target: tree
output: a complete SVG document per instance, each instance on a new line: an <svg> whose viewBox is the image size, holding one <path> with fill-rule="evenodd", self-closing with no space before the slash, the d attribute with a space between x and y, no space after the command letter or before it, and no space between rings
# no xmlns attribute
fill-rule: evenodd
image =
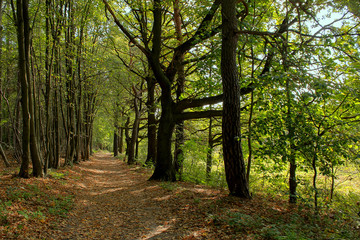
<svg viewBox="0 0 360 240"><path fill-rule="evenodd" d="M35 127L33 105L33 98L31 86L30 53L30 29L29 6L28 0L18 0L16 6L16 24L17 28L18 50L19 57L18 61L19 75L19 82L21 83L21 87L23 119L23 127L22 148L23 152L22 159L22 163L19 174L20 177L29 177L29 161L32 160L33 168L33 176L38 177L43 176L42 163L39 156L37 139ZM15 8L14 11L15 16Z"/></svg>
<svg viewBox="0 0 360 240"><path fill-rule="evenodd" d="M229 0L227 1L222 1L222 41L221 64L221 68L223 88L223 119L222 123L223 143L223 148L226 178L231 196L232 195L244 198L250 198L250 194L248 184L246 177L246 171L241 144L241 135L240 114L241 110L240 103L240 87L236 59L236 51L238 42L236 7L237 0Z"/></svg>
<svg viewBox="0 0 360 240"><path fill-rule="evenodd" d="M4 151L0 143L0 154L3 159L4 162L6 167L9 167L10 165L10 164Z"/></svg>
<svg viewBox="0 0 360 240"><path fill-rule="evenodd" d="M174 49L171 49L172 57L167 68L164 69L161 62L162 44L162 39L163 3L160 1L155 1L153 7L153 18L152 35L152 49L149 48L149 40L145 37L150 35L146 32L140 32L144 45L142 46L137 39L118 19L107 1L103 0L106 7L113 17L114 21L125 35L147 58L157 82L161 88L161 95L160 99L161 105L161 114L159 124L157 139L157 158L154 173L150 179L155 180L176 181L175 166L171 151L171 140L174 129L176 123L186 120L207 117L210 115L217 116L221 115L221 111L211 111L182 113L184 110L213 103L217 103L222 100L222 96L211 97L207 99L185 99L176 103L172 98L172 88L175 76L178 72L178 68L181 63L178 57L187 53L198 44L207 39L215 35L219 32L219 28L216 28L208 30L213 20L220 5L220 1L216 1L212 4L203 20L200 24L195 32L190 38ZM142 11L138 9L134 12ZM142 27L141 29L146 30L146 28ZM139 25L144 26L140 23Z"/></svg>

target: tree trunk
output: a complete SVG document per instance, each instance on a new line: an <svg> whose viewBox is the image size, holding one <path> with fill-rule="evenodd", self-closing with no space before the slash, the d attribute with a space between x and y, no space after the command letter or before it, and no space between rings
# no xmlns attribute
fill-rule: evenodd
<svg viewBox="0 0 360 240"><path fill-rule="evenodd" d="M119 129L116 125L115 128L114 132L113 147L113 151L114 157L118 156L118 152L119 152L118 148L119 144L118 142L119 138L118 135Z"/></svg>
<svg viewBox="0 0 360 240"><path fill-rule="evenodd" d="M295 130L294 121L292 115L293 108L292 101L292 95L290 85L290 80L288 77L286 80L286 96L287 104L286 121L287 139L289 143L288 156L288 160L290 165L289 182L289 203L297 203L297 195L296 188L297 190L296 171L297 166L296 163L296 148L294 140L295 134ZM286 72L288 71L287 48L288 50L287 41L284 41L283 57L284 67L284 71Z"/></svg>
<svg viewBox="0 0 360 240"><path fill-rule="evenodd" d="M315 143L314 151L314 155L312 161L312 167L314 172L313 176L313 180L314 198L314 202L315 210L317 213L318 209L318 197L317 180L317 174L318 176L316 165L318 157L317 154L318 149L318 145L319 144Z"/></svg>
<svg viewBox="0 0 360 240"><path fill-rule="evenodd" d="M174 161L176 170L179 175L179 179L182 180L183 167L184 157L183 146L185 141L184 132L184 121L181 121L176 124L175 131L175 138ZM185 77L185 73L183 61L184 61L184 54L180 54L177 64L177 81L176 98L176 102L179 102L184 91ZM182 29L182 24L180 12L179 0L174 0L174 19L175 29L178 43L180 46L183 42Z"/></svg>
<svg viewBox="0 0 360 240"><path fill-rule="evenodd" d="M154 173L149 180L176 181L176 173L171 151L171 140L175 124L173 109L174 105L171 95L171 82L166 76L161 67L160 60L161 46L162 41L161 37L162 29L162 7L161 0L154 0L154 5L153 14L154 18L153 29L153 46L152 51L148 59L157 81L160 85L162 91L161 94L161 114L158 132L157 143L157 155Z"/></svg>
<svg viewBox="0 0 360 240"><path fill-rule="evenodd" d="M10 164L2 147L0 143L0 154L2 157L4 161L6 167L10 167Z"/></svg>
<svg viewBox="0 0 360 240"><path fill-rule="evenodd" d="M150 180L172 181L176 181L176 173L171 151L171 140L173 132L175 125L173 114L173 103L171 99L171 91L162 91L161 101L162 109L159 126L158 132L157 153L157 158L153 175L150 178Z"/></svg>
<svg viewBox="0 0 360 240"><path fill-rule="evenodd" d="M119 148L118 146L119 152L121 155L123 152L123 144L124 140L123 142L124 134L124 127L120 127L120 133L118 143L119 141Z"/></svg>
<svg viewBox="0 0 360 240"><path fill-rule="evenodd" d="M155 164L156 156L156 148L157 144L156 133L157 129L156 124L155 110L156 112L155 97L155 90L156 82L154 78L150 77L146 78L146 79L148 91L147 103L148 119L148 139L147 158L145 162L146 167L147 166L153 165Z"/></svg>
<svg viewBox="0 0 360 240"><path fill-rule="evenodd" d="M209 123L208 140L207 158L206 163L206 181L209 182L211 177L212 160L213 146L213 145L212 126L213 120L210 116Z"/></svg>
<svg viewBox="0 0 360 240"><path fill-rule="evenodd" d="M35 111L36 106L35 105L35 100L34 95L35 89L32 89L31 84L30 56L30 23L29 14L28 10L29 4L28 0L26 0L22 3L24 4L23 8L24 14L24 29L25 57L26 61L25 64L28 86L28 99L30 119L30 151L33 168L33 176L38 177L42 177L44 173L43 172L43 164L40 155L38 145L38 134L36 130L35 119L36 118Z"/></svg>
<svg viewBox="0 0 360 240"><path fill-rule="evenodd" d="M135 155L135 150L136 144L138 137L139 128L140 120L140 111L139 100L141 92L138 92L134 85L133 87L134 95L134 111L135 117L132 129L132 135L131 137L130 144L128 147L128 165L133 164L136 162Z"/></svg>
<svg viewBox="0 0 360 240"><path fill-rule="evenodd" d="M58 94L60 93L60 63L59 59L60 59L58 47L58 43L59 39L57 39L57 44L56 42L54 51L55 59L55 64L54 68L55 82L54 90L53 103L53 121L54 121L53 125L54 131L53 129L54 135L53 139L54 143L53 144L54 148L53 152L54 156L54 158L53 156L54 162L51 166L53 168L57 169L60 165L60 152L61 142L60 135L59 104L59 98Z"/></svg>
<svg viewBox="0 0 360 240"><path fill-rule="evenodd" d="M29 177L30 150L30 116L29 105L28 98L29 100L28 91L28 84L26 70L26 58L24 28L24 5L26 5L26 0L18 0L16 3L17 7L17 11L16 15L17 19L17 29L18 51L19 56L18 59L19 77L19 81L21 85L21 99L23 118L22 148L22 159L19 174L20 177L27 178Z"/></svg>
<svg viewBox="0 0 360 240"><path fill-rule="evenodd" d="M50 143L50 136L51 138L50 129L50 108L51 80L52 72L51 74L50 52L50 4L51 4L50 0L45 0L46 6L46 17L45 15L46 20L45 29L46 39L45 62L45 74L46 78L45 83L45 114L46 120L45 118L46 123L45 132L45 148L46 154L45 152L44 172L45 176L47 174L47 170L49 166L51 161L52 155Z"/></svg>
<svg viewBox="0 0 360 240"><path fill-rule="evenodd" d="M76 141L75 137L77 133L76 134L75 106L76 102L75 95L75 79L73 66L74 58L74 47L73 47L75 35L74 17L73 6L72 1L68 0L68 27L66 33L66 82L67 100L66 98L67 106L67 116L68 134L67 139L66 152L65 165L72 165L74 160L75 153L76 147Z"/></svg>
<svg viewBox="0 0 360 240"><path fill-rule="evenodd" d="M131 139L129 133L129 127L130 121L130 117L127 117L127 119L124 127L125 137L125 139L126 147L124 160L125 162L126 158L129 154L129 147Z"/></svg>
<svg viewBox="0 0 360 240"><path fill-rule="evenodd" d="M240 88L236 60L236 51L238 38L237 33L237 27L238 23L236 15L236 0L229 0L225 1L222 1L222 43L221 64L221 68L223 91L223 119L222 123L223 141L223 146L225 169L227 183L231 195L243 198L250 198L248 183L246 179L246 172L241 143L241 135L240 114L241 110L240 101Z"/></svg>
<svg viewBox="0 0 360 240"><path fill-rule="evenodd" d="M332 201L334 196L335 184L335 176L334 165L332 162L331 169L331 184L330 197L330 201Z"/></svg>
<svg viewBox="0 0 360 240"><path fill-rule="evenodd" d="M249 183L250 179L251 166L252 162L252 121L254 105L254 94L255 93L251 92L251 103L249 115L248 126L248 132L249 130L248 137L248 153L249 151L248 158L246 175L247 182Z"/></svg>

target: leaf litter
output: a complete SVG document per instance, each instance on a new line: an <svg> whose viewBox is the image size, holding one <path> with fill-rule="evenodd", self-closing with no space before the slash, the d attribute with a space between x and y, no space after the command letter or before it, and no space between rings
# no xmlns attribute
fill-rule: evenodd
<svg viewBox="0 0 360 240"><path fill-rule="evenodd" d="M322 239L342 236L346 240L346 235L333 227L339 225L336 219L329 220L323 216L314 216L312 210L299 205L293 206L278 198L259 195L253 196L253 200L242 200L228 195L227 191L185 182L165 183L148 180L152 172L137 165L131 166L107 153L98 153L92 157L90 161L83 162L70 168L59 169L53 177L22 179L14 177L15 170L11 174L8 169L0 175L0 239L59 239L63 240L92 239L184 239L298 239L304 235L303 239ZM352 227L352 222L348 222L348 230L352 231L352 238L357 231ZM343 224L344 220L338 220Z"/></svg>

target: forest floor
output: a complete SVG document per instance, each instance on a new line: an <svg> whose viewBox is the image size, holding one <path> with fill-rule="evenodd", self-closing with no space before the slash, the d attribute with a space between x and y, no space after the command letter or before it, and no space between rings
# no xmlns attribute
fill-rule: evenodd
<svg viewBox="0 0 360 240"><path fill-rule="evenodd" d="M330 212L320 215L315 215L312 210L300 205L294 206L273 197L257 195L251 200L243 200L228 196L226 191L195 184L182 182L169 183L165 182L147 181L152 172L137 165L129 166L123 161L113 157L108 153L97 153L89 161L83 162L70 168L61 169L51 173L49 178L40 178L20 179L14 176L16 169L11 168L0 171L0 239L125 239L268 239L360 239L360 230L355 219L345 219Z"/></svg>

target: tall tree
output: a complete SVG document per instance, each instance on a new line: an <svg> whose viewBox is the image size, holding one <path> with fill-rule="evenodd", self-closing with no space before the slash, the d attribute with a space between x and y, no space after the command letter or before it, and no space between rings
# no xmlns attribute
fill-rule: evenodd
<svg viewBox="0 0 360 240"><path fill-rule="evenodd" d="M236 60L236 51L238 43L238 24L236 8L237 0L228 0L221 3L222 9L222 41L221 64L221 69L223 88L223 120L222 124L223 140L223 148L226 178L230 194L239 197L246 198L250 198L250 194L248 184L246 177L246 172L241 143L241 135L240 114L241 110L240 101L240 86L238 74L238 70Z"/></svg>
<svg viewBox="0 0 360 240"><path fill-rule="evenodd" d="M208 117L211 115L220 116L222 111L213 111L193 112L183 113L184 110L222 101L222 96L211 97L207 99L185 99L178 102L174 102L172 92L175 77L178 72L180 62L179 57L187 53L196 46L205 40L215 35L220 31L216 26L213 30L210 26L220 5L220 1L216 0L209 9L193 35L176 48L170 49L172 56L168 67L164 67L161 61L162 57L163 43L162 45L163 35L162 25L164 18L164 7L166 3L159 1L155 1L152 8L153 16L153 24L150 36L152 36L152 45L150 50L148 37L144 43L144 47L139 43L137 38L121 23L106 0L103 1L106 7L113 17L115 22L128 39L146 56L153 72L155 78L161 89L161 94L160 98L161 106L161 113L157 137L157 155L155 169L154 173L150 179L155 180L176 181L176 175L175 166L171 150L171 140L176 122L187 120ZM141 32L140 36L149 36L149 34ZM142 27L140 29L147 29Z"/></svg>
<svg viewBox="0 0 360 240"><path fill-rule="evenodd" d="M37 139L33 112L33 103L30 77L31 79L30 60L30 30L29 7L29 0L20 0L16 2L16 22L17 28L18 50L19 57L18 61L19 75L19 81L21 84L21 88L23 119L23 128L22 147L23 153L22 158L22 162L19 174L20 177L29 177L29 163L31 158L33 166L33 175L37 177L43 176L42 167L37 145Z"/></svg>

